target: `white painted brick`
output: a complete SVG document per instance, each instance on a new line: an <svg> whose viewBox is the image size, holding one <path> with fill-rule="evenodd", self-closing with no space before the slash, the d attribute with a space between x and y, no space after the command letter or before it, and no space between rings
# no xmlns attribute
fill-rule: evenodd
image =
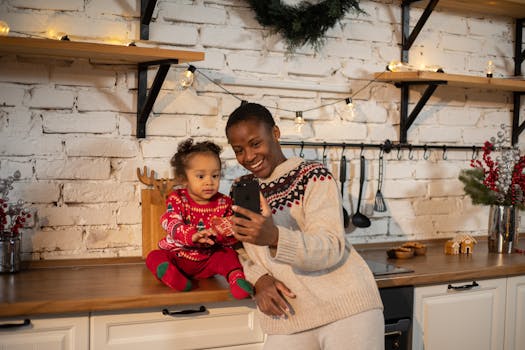
<svg viewBox="0 0 525 350"><path fill-rule="evenodd" d="M511 95L507 93L503 92L495 91L484 91L472 89L468 91L467 101L469 102L471 108L481 107L486 108L502 108L506 106L511 100Z"/></svg>
<svg viewBox="0 0 525 350"><path fill-rule="evenodd" d="M4 130L6 137L13 136L23 137L23 139L30 137L38 138L42 136L42 121L40 115L26 108L15 107L15 108L6 110L5 117L7 122L7 126ZM0 111L0 115L5 114Z"/></svg>
<svg viewBox="0 0 525 350"><path fill-rule="evenodd" d="M259 50L263 45L263 40L258 32L231 27L227 28L211 27L203 27L201 30L201 44L206 47L211 47L227 49Z"/></svg>
<svg viewBox="0 0 525 350"><path fill-rule="evenodd" d="M127 17L140 17L140 2L132 0L92 0L87 2L85 6L86 10L85 12L87 16L92 17L96 17L100 15L117 15Z"/></svg>
<svg viewBox="0 0 525 350"><path fill-rule="evenodd" d="M437 197L441 197L460 196L464 195L463 184L457 179L449 179L447 180L435 180L429 183L428 195L432 198Z"/></svg>
<svg viewBox="0 0 525 350"><path fill-rule="evenodd" d="M355 59L362 59L366 60L372 58L372 46L368 43L360 41L347 40L341 39L343 40L329 40L323 47L323 51L327 56L346 57L350 56Z"/></svg>
<svg viewBox="0 0 525 350"><path fill-rule="evenodd" d="M165 21L186 22L196 23L217 24L226 24L226 10L223 8L209 6L191 5L183 5L166 2L159 3L159 12Z"/></svg>
<svg viewBox="0 0 525 350"><path fill-rule="evenodd" d="M48 112L43 114L43 129L45 133L113 133L116 129L116 123L117 117L115 113L111 112L99 112L77 113L56 113Z"/></svg>
<svg viewBox="0 0 525 350"><path fill-rule="evenodd" d="M347 141L354 140L362 140L366 137L367 129L366 125L362 124L347 122L342 123L326 122L317 122L313 127L314 132L317 139L322 140L343 140ZM337 128L333 127L337 124Z"/></svg>
<svg viewBox="0 0 525 350"><path fill-rule="evenodd" d="M132 183L126 183L122 184L118 183L82 182L76 182L72 183L65 183L63 186L63 200L67 203L95 203L131 201L134 199L135 187Z"/></svg>
<svg viewBox="0 0 525 350"><path fill-rule="evenodd" d="M39 223L43 226L60 226L83 225L114 225L116 222L115 214L116 210L115 205L100 205L92 206L82 205L82 206L44 207L38 207Z"/></svg>
<svg viewBox="0 0 525 350"><path fill-rule="evenodd" d="M389 234L394 236L405 237L409 238L411 236L424 236L422 235L432 236L435 232L434 223L431 216L404 217L396 215L392 217L389 229Z"/></svg>
<svg viewBox="0 0 525 350"><path fill-rule="evenodd" d="M33 175L33 165L30 159L19 158L15 158L11 160L0 160L0 178L6 178L13 175L18 170L21 174L20 182L27 179L31 179Z"/></svg>
<svg viewBox="0 0 525 350"><path fill-rule="evenodd" d="M432 13L424 27L431 31L438 31L447 33L451 34L464 35L466 36L468 33L468 22L467 18L460 16L455 15L449 11L443 12L439 12L437 11Z"/></svg>
<svg viewBox="0 0 525 350"><path fill-rule="evenodd" d="M435 226L437 231L442 232L461 232L470 231L487 230L488 220L488 215L447 215L441 219L435 221Z"/></svg>
<svg viewBox="0 0 525 350"><path fill-rule="evenodd" d="M394 140L398 138L398 132L394 126L385 123L380 125L374 124L368 124L368 139L373 142L383 143L386 140Z"/></svg>
<svg viewBox="0 0 525 350"><path fill-rule="evenodd" d="M439 124L445 125L466 126L474 126L480 120L481 114L479 110L475 110L463 108L447 108L445 109L441 109L436 112Z"/></svg>
<svg viewBox="0 0 525 350"><path fill-rule="evenodd" d="M88 230L86 238L86 247L90 249L113 248L117 247L138 246L140 245L142 241L140 229L134 226L126 226L119 226L118 229L102 229L94 228Z"/></svg>
<svg viewBox="0 0 525 350"><path fill-rule="evenodd" d="M51 179L90 179L97 180L108 179L110 174L110 164L108 159L102 158L96 159L80 159L58 160L41 160L37 159L35 166L35 170L36 178L40 180Z"/></svg>
<svg viewBox="0 0 525 350"><path fill-rule="evenodd" d="M306 76L329 76L334 71L340 68L340 64L338 60L332 59L328 59L321 61L313 58L307 57L299 57L291 61L286 62L285 66L289 74L295 75Z"/></svg>
<svg viewBox="0 0 525 350"><path fill-rule="evenodd" d="M198 42L198 32L196 28L187 25L171 24L152 23L150 26L150 40L161 42L170 43L180 45L196 45Z"/></svg>
<svg viewBox="0 0 525 350"><path fill-rule="evenodd" d="M7 82L23 83L36 84L44 84L49 82L49 72L47 67L43 65L36 65L24 63L12 62L3 62L0 66L0 81Z"/></svg>
<svg viewBox="0 0 525 350"><path fill-rule="evenodd" d="M74 61L71 65L65 66L55 66L51 71L51 80L58 85L81 86L92 86L98 88L111 88L115 86L116 82L116 77L117 75L115 71L104 69L98 69L84 61Z"/></svg>
<svg viewBox="0 0 525 350"><path fill-rule="evenodd" d="M16 85L10 84L0 84L0 105L5 106L12 106L21 105L22 103L25 92L25 89Z"/></svg>
<svg viewBox="0 0 525 350"><path fill-rule="evenodd" d="M126 203L120 206L117 212L117 224L121 225L123 224L127 225L132 224L141 224L141 215L142 217L141 207L138 202L134 202L130 203Z"/></svg>
<svg viewBox="0 0 525 350"><path fill-rule="evenodd" d="M131 38L128 26L125 22L116 20L110 17L106 19L97 19L85 17L74 16L65 13L55 15L53 18L52 28L58 32L66 32L72 40L76 38L88 41L92 39L119 40L127 41Z"/></svg>
<svg viewBox="0 0 525 350"><path fill-rule="evenodd" d="M136 102L135 98L136 92L123 91L119 89L115 91L104 91L100 90L96 91L88 91L82 90L78 92L78 103L77 107L80 112L87 111L109 111L132 112L136 112Z"/></svg>
<svg viewBox="0 0 525 350"><path fill-rule="evenodd" d="M482 127L491 128L497 128L501 123L506 124L510 120L512 112L508 110L485 110L480 112L482 115L478 126Z"/></svg>
<svg viewBox="0 0 525 350"><path fill-rule="evenodd" d="M40 182L24 183L15 183L14 186L12 198L21 199L29 203L51 203L59 201L60 191L60 187L58 183L51 182L47 181L38 181Z"/></svg>
<svg viewBox="0 0 525 350"><path fill-rule="evenodd" d="M31 240L32 245L32 249L34 252L53 251L73 251L81 249L83 245L82 238L83 233L81 227L66 227L62 228L55 228L36 231Z"/></svg>
<svg viewBox="0 0 525 350"><path fill-rule="evenodd" d="M230 7L227 9L228 17L228 25L230 26L247 28L254 29L261 29L262 27L256 19L253 12L250 8Z"/></svg>
<svg viewBox="0 0 525 350"><path fill-rule="evenodd" d="M136 130L137 118L136 114L119 114L117 117L118 130L118 134L121 136L127 136L136 135Z"/></svg>
<svg viewBox="0 0 525 350"><path fill-rule="evenodd" d="M444 143L457 141L461 139L461 129L457 128L447 127L419 127L420 142L439 142Z"/></svg>
<svg viewBox="0 0 525 350"><path fill-rule="evenodd" d="M391 198L409 198L418 197L426 195L427 189L428 181L403 180L399 180L394 182L385 182L383 188L383 192L386 197Z"/></svg>
<svg viewBox="0 0 525 350"><path fill-rule="evenodd" d="M443 34L441 37L440 46L445 50L457 51L464 52L470 52L472 53L477 52L481 49L483 45L483 41L481 38L469 37L462 35L455 35Z"/></svg>
<svg viewBox="0 0 525 350"><path fill-rule="evenodd" d="M430 164L426 161L417 161L415 176L416 179L438 179L457 178L458 174L459 174L460 166L449 161L445 161L439 162L435 164Z"/></svg>
<svg viewBox="0 0 525 350"><path fill-rule="evenodd" d="M135 140L122 139L111 137L77 137L73 138L66 139L66 153L71 156L105 157L122 157L124 158L137 156L138 152L137 141Z"/></svg>
<svg viewBox="0 0 525 350"><path fill-rule="evenodd" d="M410 199L401 199L389 198L385 199L389 213L394 213L403 217L415 217L415 211Z"/></svg>
<svg viewBox="0 0 525 350"><path fill-rule="evenodd" d="M49 10L72 11L79 11L83 10L84 6L84 0L16 0L11 2L14 7L25 9Z"/></svg>
<svg viewBox="0 0 525 350"><path fill-rule="evenodd" d="M193 114L200 115L217 115L218 111L218 103L216 98L212 97L198 95L191 89L187 89L181 92L178 91L173 94L169 93L165 93L159 94L157 101L153 108L153 113Z"/></svg>
<svg viewBox="0 0 525 350"><path fill-rule="evenodd" d="M393 38L393 34L392 25L385 23L371 23L359 21L349 23L351 24L346 25L343 31L343 36L348 39L365 41L366 42L381 42L388 43L392 42Z"/></svg>
<svg viewBox="0 0 525 350"><path fill-rule="evenodd" d="M154 139L150 138L142 141L140 145L142 152L143 158L154 157L172 157L176 151L178 143L184 139Z"/></svg>
<svg viewBox="0 0 525 350"><path fill-rule="evenodd" d="M202 69L207 69L220 70L224 69L226 63L225 54L224 52L218 50L214 50L210 48L206 50L205 55L205 60L197 62L193 65L199 69L204 68ZM199 76L199 72L197 69L197 79L201 79Z"/></svg>
<svg viewBox="0 0 525 350"><path fill-rule="evenodd" d="M18 137L0 137L0 154L4 155L17 156L44 155L50 155L62 152L62 145L61 140L53 136L43 136L39 138L27 138L22 140Z"/></svg>
<svg viewBox="0 0 525 350"><path fill-rule="evenodd" d="M53 89L49 87L40 87L29 90L30 97L27 103L28 107L47 109L71 109L73 106L75 95L72 91L64 90Z"/></svg>
<svg viewBox="0 0 525 350"><path fill-rule="evenodd" d="M182 137L187 135L187 118L179 115L162 115L158 116L150 116L147 123L147 128L146 132L148 137L151 136L175 136ZM191 122L197 118L190 118Z"/></svg>
<svg viewBox="0 0 525 350"><path fill-rule="evenodd" d="M43 13L39 13L35 11L21 13L17 11L18 12L10 12L2 13L2 19L10 25L10 31L18 31L24 33L37 33L41 35L46 31L47 26L50 21L49 15Z"/></svg>
<svg viewBox="0 0 525 350"><path fill-rule="evenodd" d="M198 117L196 118L192 118L189 122L189 130L191 135L197 137L209 137L224 138L225 134L224 131L224 127L217 127L217 117Z"/></svg>
<svg viewBox="0 0 525 350"><path fill-rule="evenodd" d="M388 180L388 179L392 180L399 179L411 179L415 176L416 166L415 162L397 161L390 161L385 156L384 169L384 178ZM397 149L391 152L397 153ZM397 158L397 154L395 155Z"/></svg>
<svg viewBox="0 0 525 350"><path fill-rule="evenodd" d="M415 215L419 216L422 215L432 215L453 214L457 214L460 208L458 204L458 199L453 197L451 198L442 198L422 199L418 199L414 201L413 206Z"/></svg>
<svg viewBox="0 0 525 350"><path fill-rule="evenodd" d="M145 164L141 159L134 158L130 159L128 158L124 159L116 158L112 158L111 163L112 175L116 177L116 180L121 183L123 182L136 181L138 180L137 175L137 168L142 169Z"/></svg>
<svg viewBox="0 0 525 350"><path fill-rule="evenodd" d="M264 57L260 55L250 55L238 53L228 54L226 59L230 68L234 70L246 71L251 72L271 74L278 74L283 67L284 63L284 58L275 56L268 57Z"/></svg>
<svg viewBox="0 0 525 350"><path fill-rule="evenodd" d="M467 20L468 30L469 34L487 38L496 37L510 37L512 32L511 29L512 25L511 22L506 23L502 25L501 21L496 21L489 19L468 18Z"/></svg>
<svg viewBox="0 0 525 350"><path fill-rule="evenodd" d="M481 145L492 137L494 137L497 131L495 129L483 128L464 128L463 131L463 136L462 138L464 143L469 144L474 144Z"/></svg>

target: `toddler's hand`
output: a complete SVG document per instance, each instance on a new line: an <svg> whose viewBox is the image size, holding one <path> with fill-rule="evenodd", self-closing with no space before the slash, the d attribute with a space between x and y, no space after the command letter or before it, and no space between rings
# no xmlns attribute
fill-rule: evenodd
<svg viewBox="0 0 525 350"><path fill-rule="evenodd" d="M192 241L195 243L214 245L215 243L214 239L216 235L213 231L209 230L203 230L196 233L192 236Z"/></svg>

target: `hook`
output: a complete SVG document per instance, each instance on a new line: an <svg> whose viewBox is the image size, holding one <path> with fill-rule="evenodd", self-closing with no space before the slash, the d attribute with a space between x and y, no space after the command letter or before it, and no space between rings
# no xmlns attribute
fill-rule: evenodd
<svg viewBox="0 0 525 350"><path fill-rule="evenodd" d="M409 160L413 160L414 157L413 152L412 144L410 144L409 147L409 151L408 158Z"/></svg>
<svg viewBox="0 0 525 350"><path fill-rule="evenodd" d="M304 151L303 153L304 147L304 141L301 141L301 145L300 152L299 156L302 158L304 158Z"/></svg>
<svg viewBox="0 0 525 350"><path fill-rule="evenodd" d="M363 156L364 152L364 145L362 142L361 145L360 157Z"/></svg>
<svg viewBox="0 0 525 350"><path fill-rule="evenodd" d="M423 156L424 160L428 160L430 156L430 152L426 144L424 146L424 152Z"/></svg>
<svg viewBox="0 0 525 350"><path fill-rule="evenodd" d="M383 145L380 146L379 158L383 157L385 151Z"/></svg>
<svg viewBox="0 0 525 350"><path fill-rule="evenodd" d="M327 166L326 165L327 158L326 151L327 147L326 142L323 142L323 148L322 161L323 165Z"/></svg>
<svg viewBox="0 0 525 350"><path fill-rule="evenodd" d="M472 151L473 151L471 159L474 160L477 158L479 150L478 149L476 146L472 146Z"/></svg>
<svg viewBox="0 0 525 350"><path fill-rule="evenodd" d="M399 144L397 147L397 159L400 160L402 159L401 148L401 147Z"/></svg>
<svg viewBox="0 0 525 350"><path fill-rule="evenodd" d="M447 160L448 156L447 158L447 146L445 145L443 145L443 153L442 158L443 160Z"/></svg>

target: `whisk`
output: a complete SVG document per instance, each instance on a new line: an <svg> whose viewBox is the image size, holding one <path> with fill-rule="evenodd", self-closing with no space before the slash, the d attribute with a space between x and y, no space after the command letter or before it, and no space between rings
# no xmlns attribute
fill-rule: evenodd
<svg viewBox="0 0 525 350"><path fill-rule="evenodd" d="M378 187L376 193L374 205L373 210L379 212L384 212L387 210L385 201L384 200L383 195L381 191L383 179L383 149L381 149L380 152L379 158L378 183Z"/></svg>

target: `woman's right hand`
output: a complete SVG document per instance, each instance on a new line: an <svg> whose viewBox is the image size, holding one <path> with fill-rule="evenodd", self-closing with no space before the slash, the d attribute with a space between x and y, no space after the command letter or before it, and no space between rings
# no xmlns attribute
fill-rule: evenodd
<svg viewBox="0 0 525 350"><path fill-rule="evenodd" d="M255 284L255 294L254 298L260 311L269 316L278 317L286 317L289 315L293 315L293 311L287 301L285 297L296 298L295 294L290 290L280 281L269 275L264 275L258 279Z"/></svg>

